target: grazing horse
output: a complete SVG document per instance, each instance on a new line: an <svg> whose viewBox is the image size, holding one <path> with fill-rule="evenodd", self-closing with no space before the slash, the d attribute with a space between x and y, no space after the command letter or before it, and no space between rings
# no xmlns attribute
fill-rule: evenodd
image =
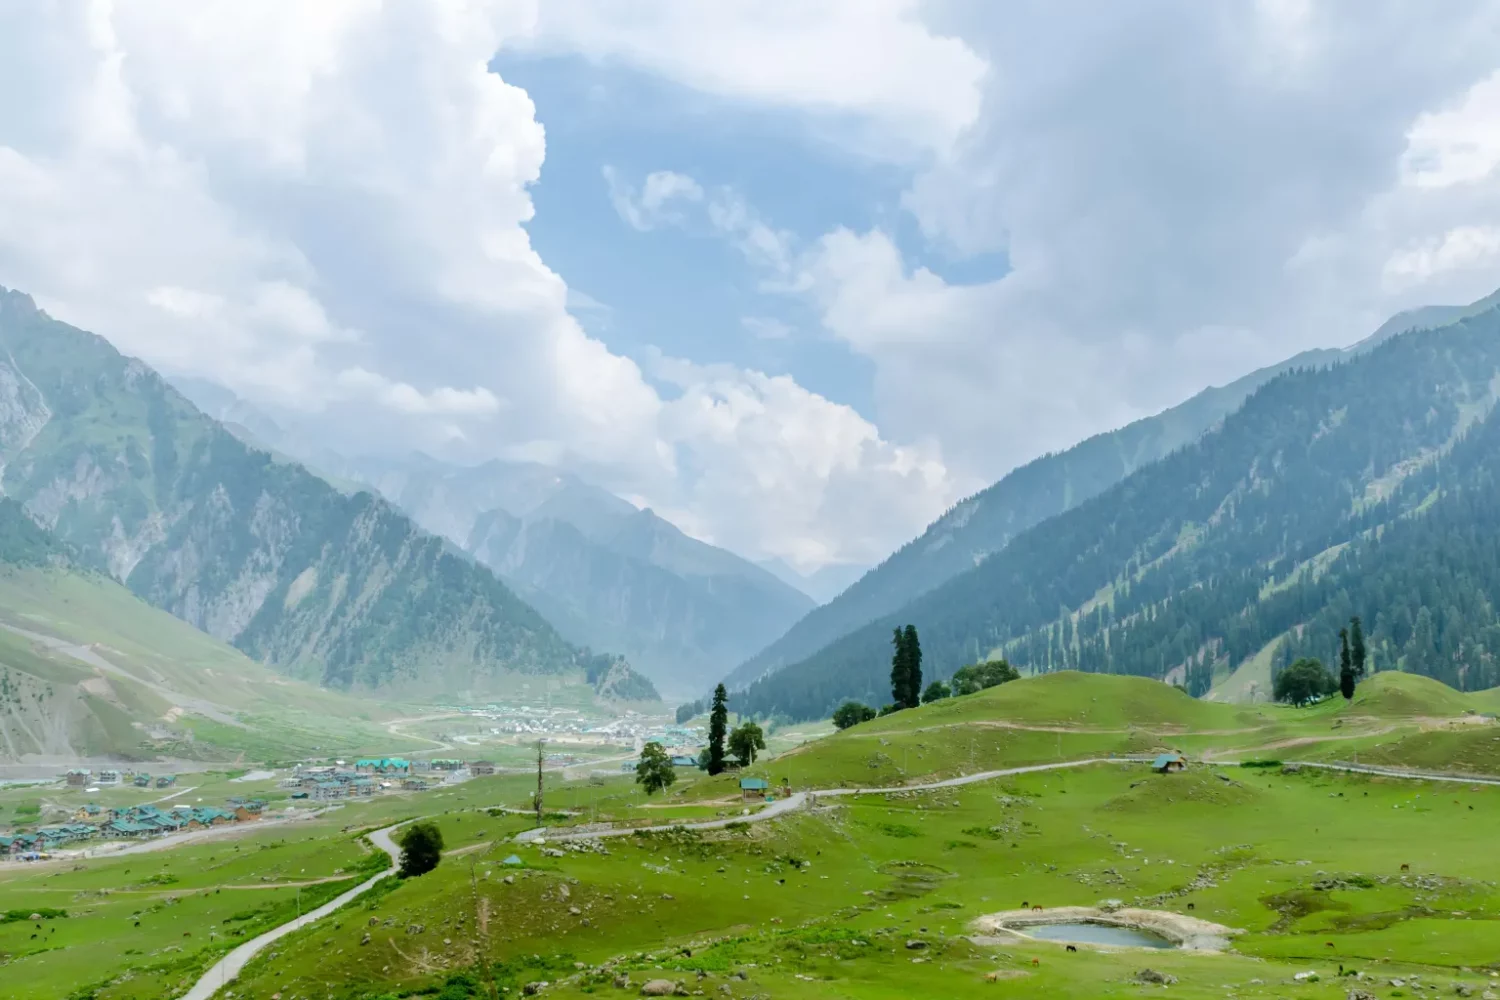
<svg viewBox="0 0 1500 1000"><path fill-rule="evenodd" d="M1072 952L1076 953L1078 950L1076 946L1069 943L1066 947L1066 952Z"/></svg>
<svg viewBox="0 0 1500 1000"><path fill-rule="evenodd" d="M1039 906L1032 906L1032 912L1037 913L1042 912L1043 907Z"/></svg>
<svg viewBox="0 0 1500 1000"><path fill-rule="evenodd" d="M1410 870L1410 865L1406 863L1402 863L1399 870L1404 872Z"/></svg>
<svg viewBox="0 0 1500 1000"><path fill-rule="evenodd" d="M1038 967L1040 964L1040 959L1033 957L1031 963L1033 967Z"/></svg>
<svg viewBox="0 0 1500 1000"><path fill-rule="evenodd" d="M1335 944L1332 942L1325 942L1325 946L1328 948L1334 948Z"/></svg>
<svg viewBox="0 0 1500 1000"><path fill-rule="evenodd" d="M1186 906L1187 910L1195 910L1195 903L1189 902Z"/></svg>

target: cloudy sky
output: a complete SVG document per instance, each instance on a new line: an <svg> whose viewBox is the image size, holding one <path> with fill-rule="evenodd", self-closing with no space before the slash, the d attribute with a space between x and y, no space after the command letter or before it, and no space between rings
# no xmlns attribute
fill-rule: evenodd
<svg viewBox="0 0 1500 1000"><path fill-rule="evenodd" d="M347 452L423 449L460 461L509 456L565 465L671 518L689 532L755 557L779 556L803 567L878 560L955 500L1017 465L1309 347L1349 344L1401 307L1476 299L1500 284L1500 2L987 2L983 0L340 0L0 1L0 281L168 372L210 377Z"/></svg>

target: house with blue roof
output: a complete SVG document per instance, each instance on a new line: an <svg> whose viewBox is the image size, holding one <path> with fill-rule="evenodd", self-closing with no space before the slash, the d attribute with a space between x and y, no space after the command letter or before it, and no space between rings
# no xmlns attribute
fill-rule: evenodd
<svg viewBox="0 0 1500 1000"><path fill-rule="evenodd" d="M1152 763L1152 769L1158 773L1170 773L1184 770L1187 762L1185 756L1178 752L1160 754Z"/></svg>

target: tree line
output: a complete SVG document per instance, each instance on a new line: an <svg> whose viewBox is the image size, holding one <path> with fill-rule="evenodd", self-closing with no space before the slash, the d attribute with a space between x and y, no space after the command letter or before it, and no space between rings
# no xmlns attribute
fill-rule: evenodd
<svg viewBox="0 0 1500 1000"><path fill-rule="evenodd" d="M843 730L878 717L951 697L967 695L1018 678L1019 674L1009 663L1003 660L966 665L955 672L949 681L937 679L922 687L922 655L919 636L915 626L909 624L893 630L890 680L892 700L878 710L857 700L847 700L831 713L836 729Z"/></svg>

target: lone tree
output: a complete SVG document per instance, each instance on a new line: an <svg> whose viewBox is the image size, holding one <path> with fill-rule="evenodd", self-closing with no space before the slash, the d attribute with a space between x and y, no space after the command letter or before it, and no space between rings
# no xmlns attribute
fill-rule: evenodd
<svg viewBox="0 0 1500 1000"><path fill-rule="evenodd" d="M876 710L861 703L850 700L845 702L834 711L832 721L836 729L843 730L853 726L876 718Z"/></svg>
<svg viewBox="0 0 1500 1000"><path fill-rule="evenodd" d="M1350 629L1350 647L1351 665L1356 682L1364 678L1366 674L1366 646L1360 617L1356 615L1351 618Z"/></svg>
<svg viewBox="0 0 1500 1000"><path fill-rule="evenodd" d="M725 743L728 717L726 688L721 682L714 690L710 716L708 754L706 769L710 775L717 775L725 769Z"/></svg>
<svg viewBox="0 0 1500 1000"><path fill-rule="evenodd" d="M728 745L731 752L743 767L753 764L756 751L765 749L766 745L763 732L756 722L746 721L739 726L729 735Z"/></svg>
<svg viewBox="0 0 1500 1000"><path fill-rule="evenodd" d="M929 684L923 692L922 699L924 704L944 699L950 697L951 691L948 684L940 680L935 680Z"/></svg>
<svg viewBox="0 0 1500 1000"><path fill-rule="evenodd" d="M407 878L420 876L436 868L441 858L443 840L441 832L436 824L429 822L414 822L402 832L399 840L401 851L398 873L400 877Z"/></svg>
<svg viewBox="0 0 1500 1000"><path fill-rule="evenodd" d="M921 703L921 654L917 631L913 625L893 630L893 651L891 675L892 702L894 710L915 707Z"/></svg>
<svg viewBox="0 0 1500 1000"><path fill-rule="evenodd" d="M676 778L675 770L671 758L659 742L653 741L645 743L636 767L636 782L643 787L648 796L675 783Z"/></svg>
<svg viewBox="0 0 1500 1000"><path fill-rule="evenodd" d="M921 666L922 656L917 631L914 625L909 624L904 627L903 636L907 651L909 665L905 704L908 707L915 707L920 704L920 697L922 689L922 673Z"/></svg>
<svg viewBox="0 0 1500 1000"><path fill-rule="evenodd" d="M1319 660L1312 658L1301 658L1277 674L1273 681L1273 695L1278 702L1286 702L1299 707L1309 702L1332 693L1337 687L1335 680Z"/></svg>
<svg viewBox="0 0 1500 1000"><path fill-rule="evenodd" d="M1340 645L1340 662L1339 689L1345 700L1351 700L1355 692L1356 680L1352 663L1352 659L1348 629L1340 629L1339 633Z"/></svg>

